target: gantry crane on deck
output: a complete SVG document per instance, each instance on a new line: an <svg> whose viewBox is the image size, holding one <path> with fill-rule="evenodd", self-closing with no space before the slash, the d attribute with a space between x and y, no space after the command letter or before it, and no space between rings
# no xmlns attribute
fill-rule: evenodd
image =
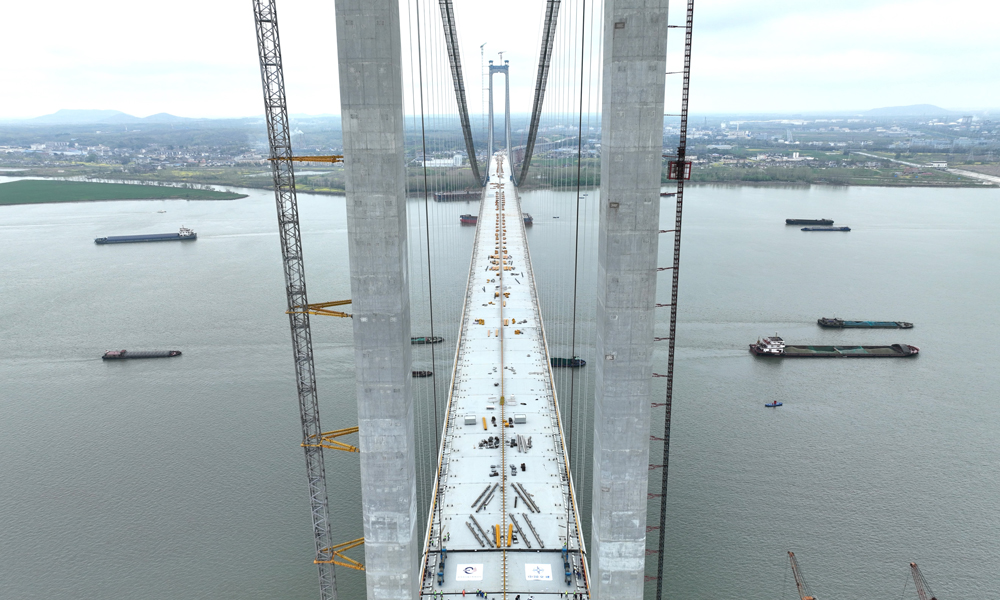
<svg viewBox="0 0 1000 600"><path fill-rule="evenodd" d="M919 600L937 600L926 581L915 561L909 563Z"/></svg>
<svg viewBox="0 0 1000 600"><path fill-rule="evenodd" d="M800 600L815 600L815 596L810 593L798 566L794 553L790 551L788 553L793 574L796 584Z"/></svg>

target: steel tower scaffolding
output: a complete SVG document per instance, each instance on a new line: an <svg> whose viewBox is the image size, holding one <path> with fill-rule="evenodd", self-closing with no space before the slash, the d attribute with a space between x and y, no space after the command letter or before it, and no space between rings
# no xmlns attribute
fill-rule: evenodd
<svg viewBox="0 0 1000 600"><path fill-rule="evenodd" d="M297 208L297 200L292 162L292 154L275 0L253 0L254 14L272 170L287 298L287 310L290 326L302 431L302 441L305 457L320 587L322 600L336 600L337 596L329 515L323 449L316 442L322 438L311 337L301 238Z"/></svg>
<svg viewBox="0 0 1000 600"><path fill-rule="evenodd" d="M684 57L679 140L676 159L669 164L668 177L677 181L676 194L675 198L676 202L672 266L660 269L671 271L671 289L669 331L667 338L668 348L665 401L664 432L661 440L663 444L662 465L650 465L662 467L661 493L651 497L658 497L660 502L659 513L657 563L657 587L655 599L659 600L664 597L663 582L663 571L666 524L666 509L669 457L669 452L675 348L681 237L684 183L690 173L690 166L686 158L686 146L692 33L694 0L688 0L686 11ZM660 233L671 233L667 230Z"/></svg>

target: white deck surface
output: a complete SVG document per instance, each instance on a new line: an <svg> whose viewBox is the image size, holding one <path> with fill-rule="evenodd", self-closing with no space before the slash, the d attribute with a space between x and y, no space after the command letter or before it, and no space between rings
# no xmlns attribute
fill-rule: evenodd
<svg viewBox="0 0 1000 600"><path fill-rule="evenodd" d="M490 163L489 179L480 211L441 452L433 513L427 536L421 598L475 596L480 589L490 598L521 599L589 598L586 567L581 558L582 543L547 349L529 257L521 209L506 157L498 152ZM442 581L439 585L440 546L446 549ZM566 582L563 547L567 547L571 583ZM520 484L535 506L529 506L513 487ZM499 447L490 448L483 442L499 437ZM522 416L525 421L506 428L504 423ZM522 448L509 446L522 435ZM508 534L513 523L513 543L507 546ZM496 527L503 533L497 548Z"/></svg>

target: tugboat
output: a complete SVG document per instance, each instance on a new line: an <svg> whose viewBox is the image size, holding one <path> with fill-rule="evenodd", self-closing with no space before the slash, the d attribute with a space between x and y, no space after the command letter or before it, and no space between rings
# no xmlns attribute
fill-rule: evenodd
<svg viewBox="0 0 1000 600"><path fill-rule="evenodd" d="M464 225L476 225L478 220L477 215L469 214L460 215L460 223Z"/></svg>
<svg viewBox="0 0 1000 600"><path fill-rule="evenodd" d="M424 378L433 376L433 372L426 370L413 370L412 373L412 377L417 378Z"/></svg>
<svg viewBox="0 0 1000 600"><path fill-rule="evenodd" d="M554 357L549 360L552 367L561 367L578 368L586 365L586 361L576 356L571 359L567 358L560 358Z"/></svg>
<svg viewBox="0 0 1000 600"><path fill-rule="evenodd" d="M424 337L411 337L411 344L431 344L443 342L445 338L438 336L426 336Z"/></svg>

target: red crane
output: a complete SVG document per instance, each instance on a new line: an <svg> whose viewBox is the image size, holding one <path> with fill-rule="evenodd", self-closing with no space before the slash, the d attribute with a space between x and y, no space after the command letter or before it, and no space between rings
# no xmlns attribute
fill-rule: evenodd
<svg viewBox="0 0 1000 600"><path fill-rule="evenodd" d="M815 600L815 596L810 593L798 566L794 553L790 551L788 553L793 574L796 584L800 600Z"/></svg>
<svg viewBox="0 0 1000 600"><path fill-rule="evenodd" d="M926 580L915 562L910 562L911 573L913 578L919 599L920 600L937 600Z"/></svg>

